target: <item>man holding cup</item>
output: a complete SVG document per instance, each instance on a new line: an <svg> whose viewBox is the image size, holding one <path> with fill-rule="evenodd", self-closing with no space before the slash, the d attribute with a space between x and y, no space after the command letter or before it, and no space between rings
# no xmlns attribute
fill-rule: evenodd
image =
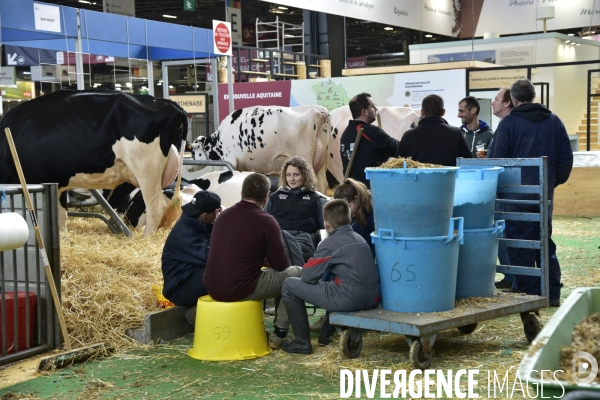
<svg viewBox="0 0 600 400"><path fill-rule="evenodd" d="M463 124L461 127L461 131L469 147L474 158L485 158L487 155L487 150L492 139L494 133L487 123L477 118L480 110L480 105L477 99L471 95L462 99L459 103L458 116Z"/></svg>

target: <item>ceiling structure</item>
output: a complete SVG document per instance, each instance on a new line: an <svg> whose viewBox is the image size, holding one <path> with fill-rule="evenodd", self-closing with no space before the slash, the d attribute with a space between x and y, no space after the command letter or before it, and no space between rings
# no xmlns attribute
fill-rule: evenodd
<svg viewBox="0 0 600 400"><path fill-rule="evenodd" d="M386 58L408 50L408 45L444 41L449 41L458 39L397 27L391 27L378 23L346 18L347 57L370 56L375 59L380 58L382 54L390 55ZM212 29L212 20L225 20L225 0L196 0L196 12L183 11L183 0L137 0L135 5L137 18L153 20L203 28ZM257 18L262 22L274 21L278 17L280 21L292 24L301 24L303 20L302 9L289 7L285 10L275 4L265 2L257 0L241 0L243 26L253 28ZM48 3L102 12L102 0L44 0ZM244 42L249 46L255 46L254 42ZM165 14L176 18L164 17Z"/></svg>

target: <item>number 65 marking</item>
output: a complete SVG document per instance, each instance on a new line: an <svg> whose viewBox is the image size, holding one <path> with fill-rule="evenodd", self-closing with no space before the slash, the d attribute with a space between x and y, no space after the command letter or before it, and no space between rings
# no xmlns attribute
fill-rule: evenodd
<svg viewBox="0 0 600 400"><path fill-rule="evenodd" d="M398 262L392 267L390 278L392 282L396 282L401 280L403 276L401 270L400 272L401 266L399 266L399 262ZM414 267L412 263L405 268L406 273L404 279L404 281L414 281L416 278L416 274L410 269Z"/></svg>
<svg viewBox="0 0 600 400"><path fill-rule="evenodd" d="M227 325L223 327L216 327L212 330L215 335L215 340L226 340L230 334L230 329ZM220 336L225 335L227 336L222 337Z"/></svg>

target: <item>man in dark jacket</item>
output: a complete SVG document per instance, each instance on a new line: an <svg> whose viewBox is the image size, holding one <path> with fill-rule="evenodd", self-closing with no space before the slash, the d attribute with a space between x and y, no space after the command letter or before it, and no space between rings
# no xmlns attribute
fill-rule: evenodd
<svg viewBox="0 0 600 400"><path fill-rule="evenodd" d="M352 178L363 183L370 189L370 181L366 180L365 168L370 167L376 167L380 165L390 157L394 157L397 152L399 142L390 136L380 128L371 124L376 118L377 109L374 104L370 94L366 93L362 93L352 98L349 104L353 119L349 121L348 127L344 131L340 140L340 150L344 173L345 175L353 151L358 131L362 128L363 131L356 155L348 177Z"/></svg>
<svg viewBox="0 0 600 400"><path fill-rule="evenodd" d="M487 150L493 137L493 131L486 122L477 119L480 109L480 105L477 99L471 95L462 99L459 103L458 116L463 124L461 127L461 132L465 138L465 140L471 151L473 158L486 158L482 153L478 156L477 146L485 146L483 150Z"/></svg>
<svg viewBox="0 0 600 400"><path fill-rule="evenodd" d="M213 224L221 210L221 198L216 194L209 191L201 191L196 193L190 202L182 207L182 214L168 236L163 249L162 258L162 269L164 281L163 295L175 304L181 306L195 306L199 297L209 294L202 281L210 247L210 240Z"/></svg>
<svg viewBox="0 0 600 400"><path fill-rule="evenodd" d="M410 157L414 160L423 163L427 163L438 164L446 166L456 166L456 157L472 158L472 155L466 142L459 128L450 126L444 118L442 118L445 113L444 102L440 96L433 94L427 96L423 99L421 113L422 117L417 127L409 130L403 135L400 144L398 155L402 157Z"/></svg>
<svg viewBox="0 0 600 400"><path fill-rule="evenodd" d="M555 187L567 181L573 165L573 155L568 136L564 126L560 119L543 105L533 103L536 95L534 85L528 80L518 80L512 86L510 91L514 107L508 115L503 118L498 127L494 140L488 153L489 158L533 158L548 156L548 200L552 201ZM552 213L553 205L550 201L548 208L548 237L549 259L550 306L560 306L561 272L556 253L556 244L551 240L552 228ZM506 238L513 239L540 240L540 230L539 223L520 221L506 221ZM540 264L540 250L519 248L508 248L511 265L534 267ZM529 294L540 295L541 289L539 277L515 275L518 290ZM522 167L521 172L521 184L526 185L539 185L539 172L537 167ZM532 205L507 205L504 210L511 212L539 212L539 208ZM527 199L536 195L510 195L510 198Z"/></svg>

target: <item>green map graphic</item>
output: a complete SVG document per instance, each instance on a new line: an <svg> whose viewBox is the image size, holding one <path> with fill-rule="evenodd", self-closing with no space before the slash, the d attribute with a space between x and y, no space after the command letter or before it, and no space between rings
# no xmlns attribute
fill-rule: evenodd
<svg viewBox="0 0 600 400"><path fill-rule="evenodd" d="M338 84L330 79L329 80L320 82L312 86L312 88L316 96L317 104L324 107L329 111L331 111L336 108L347 105L350 100L344 87L340 84Z"/></svg>

